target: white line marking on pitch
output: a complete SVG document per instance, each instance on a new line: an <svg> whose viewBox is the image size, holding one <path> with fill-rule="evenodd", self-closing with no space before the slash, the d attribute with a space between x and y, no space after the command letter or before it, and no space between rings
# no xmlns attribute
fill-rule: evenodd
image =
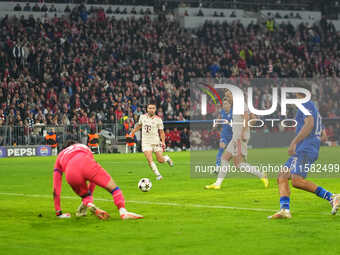
<svg viewBox="0 0 340 255"><path fill-rule="evenodd" d="M233 206L215 205L191 204L169 203L171 202L158 202L144 201L128 200L127 203L143 204L152 205L170 206L177 207L187 207L200 208L221 209L245 210L250 211L252 211L275 212L276 210L260 208L253 208L235 207ZM29 194L11 193L6 193L0 192L0 195L16 196L29 197L44 198L48 198L52 199L52 195ZM63 199L70 199L79 200L79 197L67 196L62 196ZM96 198L93 200L111 202L113 201L109 199L100 198Z"/></svg>

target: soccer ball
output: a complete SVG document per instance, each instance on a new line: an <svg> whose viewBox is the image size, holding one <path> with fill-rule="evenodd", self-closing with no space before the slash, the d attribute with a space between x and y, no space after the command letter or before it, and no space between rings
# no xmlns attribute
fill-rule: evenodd
<svg viewBox="0 0 340 255"><path fill-rule="evenodd" d="M150 180L147 178L143 178L139 181L138 186L138 188L143 192L147 192L152 188L152 184Z"/></svg>

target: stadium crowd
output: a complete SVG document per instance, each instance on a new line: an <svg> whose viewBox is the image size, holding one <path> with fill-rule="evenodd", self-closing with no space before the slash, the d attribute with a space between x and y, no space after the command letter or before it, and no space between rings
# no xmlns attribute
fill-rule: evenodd
<svg viewBox="0 0 340 255"><path fill-rule="evenodd" d="M113 17L107 18L104 12L100 10L84 19L79 9L70 19L66 17L49 19L19 18L6 17L1 21L0 46L0 127L5 125L32 128L37 125L69 125L75 127L80 124L94 126L105 123L121 123L128 129L132 127L149 102L156 102L159 116L164 120L190 120L190 79L203 77L219 79L223 77L239 80L240 87L251 86L253 81L262 78L313 78L313 97L317 102L323 117L328 118L340 117L339 97L340 93L340 34L336 32L334 26L323 18L320 22L312 26L303 23L296 29L287 21L273 27L252 23L245 27L240 22L226 23L208 23L196 30L186 30L178 24L172 15L161 15L153 21L147 16L141 19L117 20ZM268 86L262 86L256 91L255 106L261 108L271 104L271 92ZM170 145L182 147L177 136L186 135L187 129L172 136ZM339 129L334 126L326 126L335 139L340 140Z"/></svg>

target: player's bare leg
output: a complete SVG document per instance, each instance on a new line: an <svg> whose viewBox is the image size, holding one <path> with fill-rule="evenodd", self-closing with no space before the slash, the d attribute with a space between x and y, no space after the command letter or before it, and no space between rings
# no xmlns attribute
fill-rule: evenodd
<svg viewBox="0 0 340 255"><path fill-rule="evenodd" d="M281 171L279 174L278 179L277 179L280 197L281 198L289 198L290 196L289 180L291 176L289 172L285 171ZM291 214L289 209L289 205L286 205L284 201L280 201L280 203L282 203L280 211L271 216L270 216L267 218L274 219L278 219L291 218Z"/></svg>
<svg viewBox="0 0 340 255"><path fill-rule="evenodd" d="M173 162L169 156L168 155L164 155L163 157L163 153L162 151L158 151L156 152L155 153L156 157L158 162L160 163L164 163L167 162L171 168L172 166L173 168Z"/></svg>
<svg viewBox="0 0 340 255"><path fill-rule="evenodd" d="M318 186L312 182L305 179L301 176L294 174L292 174L291 177L292 186L296 188L301 189L312 193L316 193L315 192Z"/></svg>
<svg viewBox="0 0 340 255"><path fill-rule="evenodd" d="M217 190L221 188L222 183L228 171L227 171L230 166L229 162L232 158L232 154L229 152L227 151L226 150L222 156L221 163L221 168L219 172L218 171L218 176L216 182L210 185L206 185L205 188L206 189L213 189Z"/></svg>
<svg viewBox="0 0 340 255"><path fill-rule="evenodd" d="M306 180L301 176L295 174L291 175L288 171L282 171L279 173L278 180L278 184L279 188L280 198L289 198L290 196L289 179L291 179L293 187L297 188L314 193L318 187L318 186L311 182ZM283 203L281 210L275 214L269 217L269 218L273 219L290 218L291 218L290 210L289 209L288 205L284 205L284 201L280 203Z"/></svg>
<svg viewBox="0 0 340 255"><path fill-rule="evenodd" d="M301 176L293 174L291 179L293 187L316 194L323 198L324 198L328 195L327 194L326 192L325 195L321 196L317 193L319 193L318 189L322 188L310 181L305 179ZM334 215L336 214L340 206L340 196L337 194L332 194L330 199L329 201L332 207L332 209L331 213Z"/></svg>
<svg viewBox="0 0 340 255"><path fill-rule="evenodd" d="M162 177L157 167L157 166L153 160L152 153L152 151L144 151L144 154L152 171L155 173L156 177L157 180L161 180L162 178Z"/></svg>
<svg viewBox="0 0 340 255"><path fill-rule="evenodd" d="M295 174L291 175L288 171L282 171L279 173L278 180L278 184L279 188L280 198L289 198L290 196L289 179L291 179L293 187L314 193L317 190L318 186L311 182L306 180L301 176ZM291 218L290 210L289 209L288 205L284 204L280 206L282 207L280 211L273 215L268 218L274 219L289 218ZM285 203L283 202L281 201L281 203Z"/></svg>
<svg viewBox="0 0 340 255"><path fill-rule="evenodd" d="M304 177L297 174L292 174L288 171L282 171L279 175L278 180L280 196L280 204L281 210L277 213L269 217L273 219L284 218L292 218L289 210L290 194L289 183L289 179L291 179L293 187L306 191L313 193L322 198L326 200L331 204L332 208L331 214L335 215L337 211L340 206L340 196L336 194L333 194L330 192L310 181L306 180Z"/></svg>

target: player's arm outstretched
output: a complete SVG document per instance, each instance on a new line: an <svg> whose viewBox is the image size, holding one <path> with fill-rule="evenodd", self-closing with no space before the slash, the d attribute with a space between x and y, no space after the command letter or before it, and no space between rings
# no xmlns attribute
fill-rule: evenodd
<svg viewBox="0 0 340 255"><path fill-rule="evenodd" d="M70 218L70 214L68 213L63 214L61 209L60 200L61 189L62 181L62 172L60 169L56 168L54 169L53 180L53 191L54 203L56 214L57 217L62 218Z"/></svg>
<svg viewBox="0 0 340 255"><path fill-rule="evenodd" d="M160 137L163 150L164 151L165 151L166 145L165 140L165 136L164 129L159 129L159 133Z"/></svg>
<svg viewBox="0 0 340 255"><path fill-rule="evenodd" d="M295 155L296 151L295 152L297 144L306 138L312 131L314 127L314 118L311 114L310 116L307 116L304 120L304 124L301 130L300 131L292 141L288 149L288 154L292 156Z"/></svg>
<svg viewBox="0 0 340 255"><path fill-rule="evenodd" d="M245 142L247 140L246 135L245 135L249 127L248 125L249 115L247 111L245 111L243 117L244 121L244 125L242 129L241 135L240 139L241 137L241 140Z"/></svg>
<svg viewBox="0 0 340 255"><path fill-rule="evenodd" d="M138 131L142 128L142 124L138 123L139 124L136 124L135 128L131 131L130 135L133 136L134 136L137 131Z"/></svg>

